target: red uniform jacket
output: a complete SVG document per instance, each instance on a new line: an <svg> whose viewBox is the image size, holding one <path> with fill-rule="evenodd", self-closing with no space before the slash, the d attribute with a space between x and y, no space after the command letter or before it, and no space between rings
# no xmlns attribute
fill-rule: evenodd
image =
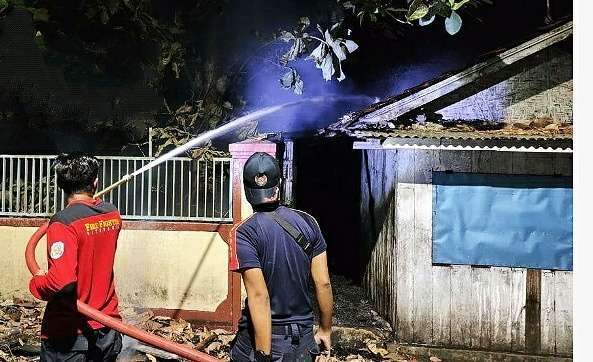
<svg viewBox="0 0 593 362"><path fill-rule="evenodd" d="M47 233L47 245L48 273L43 276L35 276L30 280L29 288L32 294L37 298L48 302L42 322L41 334L42 338L75 335L89 329L98 329L104 326L79 314L76 310L76 298L96 309L114 318L121 319L118 310L118 301L115 290L113 268L118 236L121 228L121 217L115 206L97 199L92 201L73 201L63 210L55 214L50 221Z"/></svg>

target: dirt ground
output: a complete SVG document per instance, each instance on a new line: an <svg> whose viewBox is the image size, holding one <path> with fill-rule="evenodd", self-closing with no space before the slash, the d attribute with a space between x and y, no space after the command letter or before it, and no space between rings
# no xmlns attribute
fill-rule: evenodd
<svg viewBox="0 0 593 362"><path fill-rule="evenodd" d="M333 276L332 281L335 302L333 342L331 361L419 361L412 356L385 349L388 343L393 342L391 326L374 311L369 300L365 298L363 289L340 276ZM39 360L39 332L44 304L27 297L0 299L0 362L26 362ZM168 339L188 345L223 360L229 360L229 345L235 335L222 329L212 330L196 327L184 320L158 316L150 312L142 312L130 307L123 307L121 311L123 318L129 323ZM125 337L123 349L118 361L150 361L173 360L177 357L142 344L135 340Z"/></svg>

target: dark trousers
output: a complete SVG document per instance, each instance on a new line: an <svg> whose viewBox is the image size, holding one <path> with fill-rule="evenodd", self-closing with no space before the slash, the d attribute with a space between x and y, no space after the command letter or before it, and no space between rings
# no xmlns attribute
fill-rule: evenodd
<svg viewBox="0 0 593 362"><path fill-rule="evenodd" d="M70 361L74 362L97 361L114 362L122 347L122 337L120 333L108 328L102 328L102 329L90 331L80 335L69 337L51 338L42 341L40 359L41 362L49 362Z"/></svg>
<svg viewBox="0 0 593 362"><path fill-rule="evenodd" d="M295 324L281 326L273 326L272 333L272 360L286 362L301 362L314 361L319 354L319 348L315 342L312 327L305 327ZM248 328L240 328L236 336L231 345L231 361L236 362L251 362L255 361L254 354L254 333Z"/></svg>

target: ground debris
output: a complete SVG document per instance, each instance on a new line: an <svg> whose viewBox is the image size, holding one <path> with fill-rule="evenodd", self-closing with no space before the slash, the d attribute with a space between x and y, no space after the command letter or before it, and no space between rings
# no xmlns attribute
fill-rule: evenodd
<svg viewBox="0 0 593 362"><path fill-rule="evenodd" d="M0 300L0 362L9 361L34 361L39 360L39 353L40 349L39 336L43 308L44 304L17 298Z"/></svg>
<svg viewBox="0 0 593 362"><path fill-rule="evenodd" d="M328 362L358 361L362 362L379 361L418 361L415 357L385 346L393 344L393 333L390 325L374 311L362 288L341 276L331 276L335 299L334 331L332 335L332 352ZM40 346L39 336L43 311L45 304L37 301L15 298L11 299L0 299L0 362L38 362ZM120 313L127 323L165 338L201 351L225 361L230 359L230 345L235 334L222 329L210 329L198 327L183 319L156 315L152 312L131 307L120 307ZM124 337L123 349L117 361L134 362L181 360L178 356L149 346L128 337Z"/></svg>
<svg viewBox="0 0 593 362"><path fill-rule="evenodd" d="M393 345L394 340L392 327L374 309L370 300L365 297L366 293L362 287L342 276L332 275L331 280L334 297L334 308L332 342L333 351L329 361L333 362L350 361L368 362L373 361L396 361L400 362L407 361L418 361L415 357L396 350L387 349L388 344Z"/></svg>
<svg viewBox="0 0 593 362"><path fill-rule="evenodd" d="M181 318L173 318L155 315L151 312L138 312L133 308L124 308L121 312L122 316L127 323L131 324L167 339L186 345L191 348L201 351L220 359L229 360L230 346L230 342L234 339L234 334L222 329L218 329L210 330L204 327L198 328ZM147 357L144 361L152 360L154 358L157 360L169 360L180 359L175 355L152 348L130 338L126 338L120 359L138 361L138 354L143 354Z"/></svg>
<svg viewBox="0 0 593 362"><path fill-rule="evenodd" d="M370 300L365 296L366 294L362 288L346 278L341 276L333 275L331 278L332 288L334 291L334 311L333 322L334 326L355 328L371 331L382 338L389 338L394 333L389 323L380 316L375 310Z"/></svg>

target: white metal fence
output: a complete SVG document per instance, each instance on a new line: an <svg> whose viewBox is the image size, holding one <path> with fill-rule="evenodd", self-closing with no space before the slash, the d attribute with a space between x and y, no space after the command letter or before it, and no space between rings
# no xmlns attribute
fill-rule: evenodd
<svg viewBox="0 0 593 362"><path fill-rule="evenodd" d="M124 219L217 222L232 222L232 191L231 158L195 159L187 158L174 158L164 162L141 174L103 197L107 201L116 205ZM65 195L56 186L56 174L51 166L56 156L14 155L0 155L1 197L0 216L41 217L49 217L65 206ZM99 156L99 190L117 181L126 174L130 174L152 160L148 157Z"/></svg>

